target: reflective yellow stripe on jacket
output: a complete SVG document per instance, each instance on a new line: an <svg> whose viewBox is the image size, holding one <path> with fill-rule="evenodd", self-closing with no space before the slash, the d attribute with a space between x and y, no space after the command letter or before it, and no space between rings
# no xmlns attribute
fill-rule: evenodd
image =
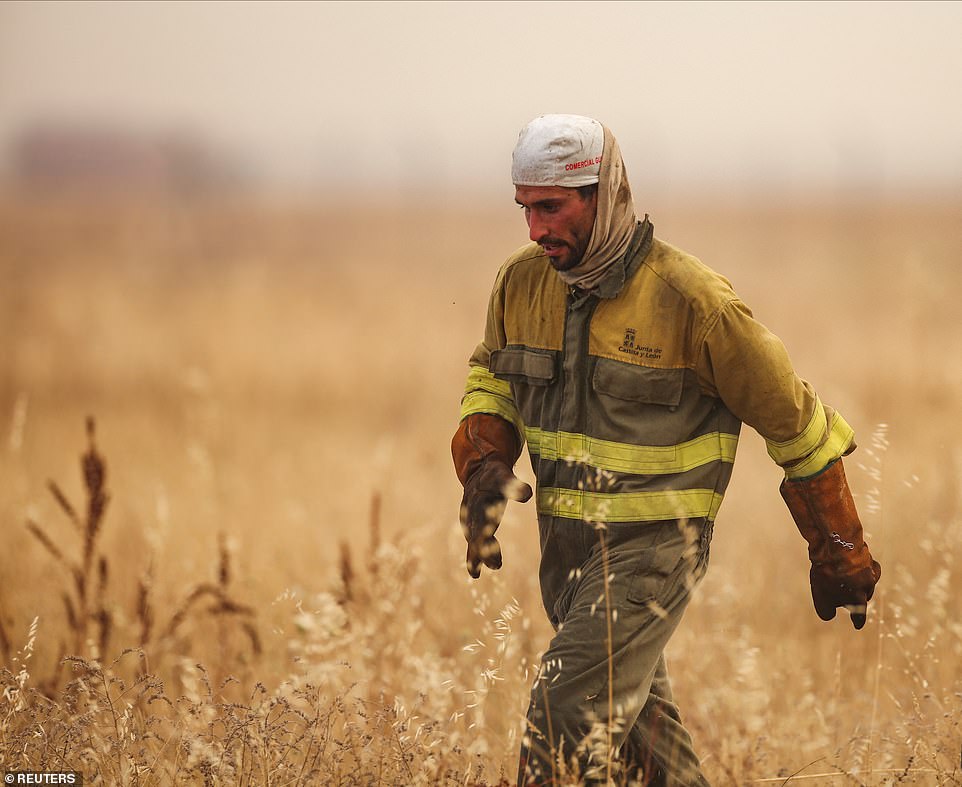
<svg viewBox="0 0 962 787"><path fill-rule="evenodd" d="M796 437L791 440L783 442L766 441L768 453L774 461L785 468L786 477L790 479L800 479L816 474L849 451L854 439L854 429L836 412L832 413L830 423L821 401L816 397L813 415L805 429Z"/></svg>
<svg viewBox="0 0 962 787"><path fill-rule="evenodd" d="M854 438L854 430L837 412L832 415L831 424L825 442L811 455L796 465L786 468L786 477L790 479L797 479L815 475L839 458L852 450Z"/></svg>
<svg viewBox="0 0 962 787"><path fill-rule="evenodd" d="M497 415L512 423L517 431L521 441L525 438L524 426L513 399L509 383L498 379L486 368L478 366L471 366L461 404L460 420L475 413L484 413Z"/></svg>
<svg viewBox="0 0 962 787"><path fill-rule="evenodd" d="M722 501L722 495L708 489L695 489L652 491L624 493L606 493L582 490L550 488L539 488L537 495L537 506L539 514L596 523L607 522L642 522L706 517L713 520L717 514Z"/></svg>
<svg viewBox="0 0 962 787"><path fill-rule="evenodd" d="M527 427L525 433L530 454L550 460L574 462L613 472L647 475L681 473L714 461L733 463L738 440L737 435L713 432L676 445L664 446L640 446L598 439L570 432L546 432L537 428Z"/></svg>

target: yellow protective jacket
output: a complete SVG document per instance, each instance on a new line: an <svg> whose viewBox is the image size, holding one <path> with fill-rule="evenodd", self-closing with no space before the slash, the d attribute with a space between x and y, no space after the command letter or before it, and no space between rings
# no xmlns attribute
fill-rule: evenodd
<svg viewBox="0 0 962 787"><path fill-rule="evenodd" d="M782 342L755 319L726 280L693 257L653 237L653 227L646 217L636 228L623 265L616 265L591 295L566 287L536 243L525 246L508 259L499 272L489 303L484 340L473 353L460 416L491 412L510 421L527 444L537 482L536 496L542 544L542 587L551 538L569 523L635 524L676 519L714 520L730 478L741 422L749 424L765 438L770 456L794 479L813 475L853 448L853 431L838 413L821 403L811 386L797 376Z"/></svg>

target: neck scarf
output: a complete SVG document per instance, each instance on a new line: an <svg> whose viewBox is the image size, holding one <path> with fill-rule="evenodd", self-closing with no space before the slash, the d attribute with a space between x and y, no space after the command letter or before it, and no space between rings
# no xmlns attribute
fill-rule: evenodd
<svg viewBox="0 0 962 787"><path fill-rule="evenodd" d="M608 128L604 127L604 147L598 183L597 212L588 246L580 263L567 271L558 271L559 275L566 284L585 290L594 289L610 268L621 261L631 240L637 220L621 152L617 142Z"/></svg>

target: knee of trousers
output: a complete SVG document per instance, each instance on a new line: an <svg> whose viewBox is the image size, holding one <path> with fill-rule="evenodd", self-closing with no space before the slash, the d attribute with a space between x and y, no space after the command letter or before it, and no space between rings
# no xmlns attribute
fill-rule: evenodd
<svg viewBox="0 0 962 787"><path fill-rule="evenodd" d="M545 684L532 690L532 697L528 715L529 721L546 739L550 732L553 739L551 743L556 746L563 735L566 741L566 749L577 744L590 732L592 725L598 719L593 718L593 698L585 695L582 688Z"/></svg>

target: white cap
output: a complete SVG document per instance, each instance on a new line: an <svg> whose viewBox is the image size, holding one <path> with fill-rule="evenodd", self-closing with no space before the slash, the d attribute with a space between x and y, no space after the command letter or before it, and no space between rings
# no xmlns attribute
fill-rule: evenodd
<svg viewBox="0 0 962 787"><path fill-rule="evenodd" d="M564 114L552 114L538 117L527 124L522 130L512 156L512 182L516 185L578 187L598 183L604 144L604 133L602 124L596 120L583 116Z"/></svg>

